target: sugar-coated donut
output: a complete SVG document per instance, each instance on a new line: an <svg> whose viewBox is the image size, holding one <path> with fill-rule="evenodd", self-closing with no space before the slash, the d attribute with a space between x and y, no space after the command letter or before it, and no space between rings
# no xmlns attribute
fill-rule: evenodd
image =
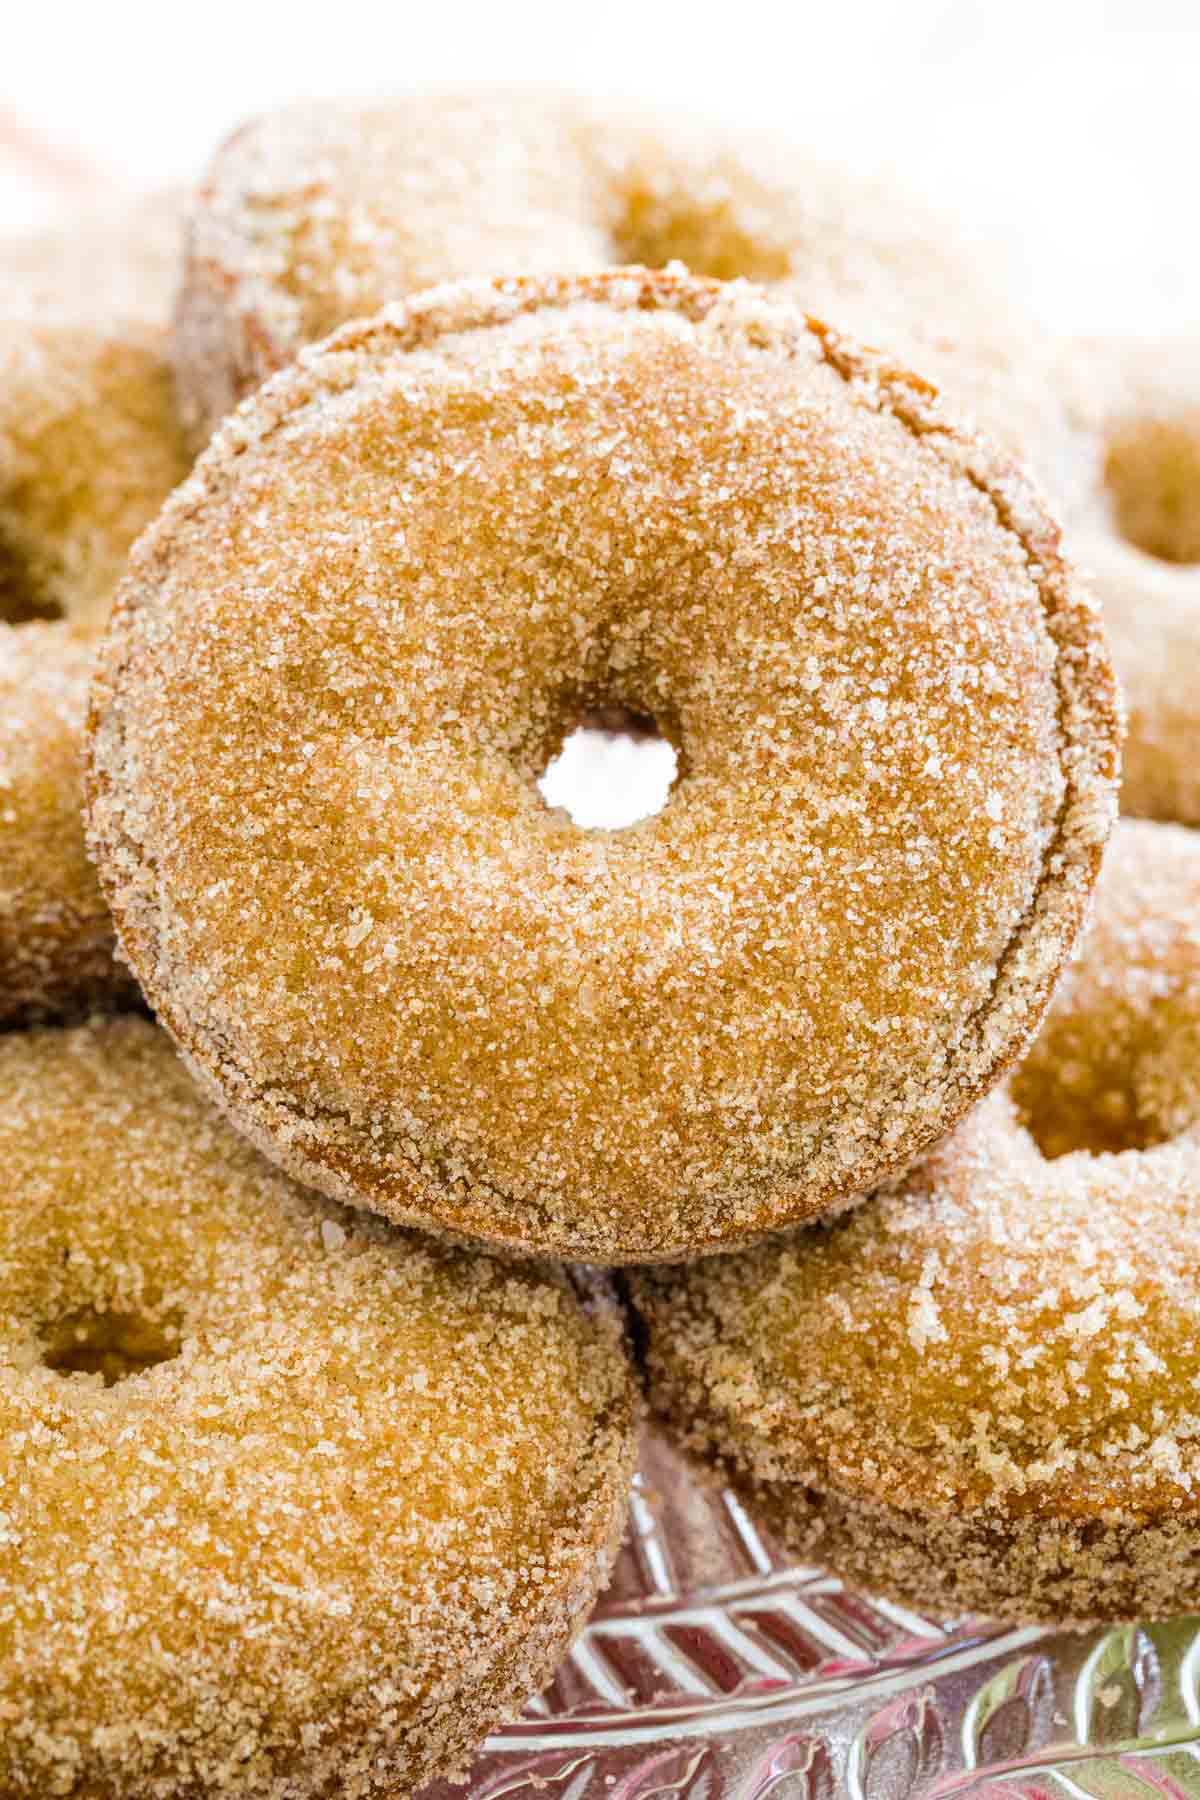
<svg viewBox="0 0 1200 1800"><path fill-rule="evenodd" d="M40 1018L61 1017L136 1001L137 989L127 971L115 961L111 920L84 843L81 813L80 746L94 646L91 637L60 624L32 623L17 630L0 626L0 1029Z"/></svg>
<svg viewBox="0 0 1200 1800"><path fill-rule="evenodd" d="M941 381L1005 444L1050 441L1056 417L1033 330L1017 320L1001 272L943 220L925 214L903 190L852 175L780 141L697 122L686 115L595 103L567 93L487 90L421 92L369 103L323 101L290 106L253 121L234 134L216 155L193 207L173 341L183 409L198 448L232 405L295 354L339 325L437 282L487 274L512 275L682 262L698 275L785 284L804 308L891 350Z"/></svg>
<svg viewBox="0 0 1200 1800"><path fill-rule="evenodd" d="M184 199L177 191L156 192L94 202L38 229L0 235L0 317L97 326L141 322L166 327L179 283Z"/></svg>
<svg viewBox="0 0 1200 1800"><path fill-rule="evenodd" d="M1075 452L1074 484L1070 494L1071 548L1095 579L1127 703L1129 722L1121 798L1124 812L1200 825L1200 343L1190 339L1161 343L1090 343L1073 347L1064 359L1063 381Z"/></svg>
<svg viewBox="0 0 1200 1800"><path fill-rule="evenodd" d="M0 1037L0 1791L10 1800L68 1794L156 1800L409 1794L466 1757L490 1727L543 1685L602 1583L621 1528L633 1458L635 1396L615 1304L597 1284L436 1247L305 1194L265 1162L203 1102L161 1032L140 1017Z"/></svg>
<svg viewBox="0 0 1200 1800"><path fill-rule="evenodd" d="M162 333L150 327L8 321L0 347L0 619L12 623L33 617L62 617L92 629L103 625L131 543L187 469Z"/></svg>
<svg viewBox="0 0 1200 1800"><path fill-rule="evenodd" d="M696 1455L720 1469L801 1555L821 1558L852 1580L926 1609L1070 1623L1175 1615L1200 1608L1200 1437L1195 1390L1200 1340L1200 836L1178 827L1123 820L1106 857L1094 923L1028 1059L914 1175L832 1226L813 1228L689 1270L637 1272L630 1285L643 1328L653 1406Z"/></svg>
<svg viewBox="0 0 1200 1800"><path fill-rule="evenodd" d="M128 974L113 963L111 923L82 840L79 749L93 637L104 618L131 542L187 468L160 332L142 326L96 327L9 321L0 344L0 1026L123 999L135 992Z"/></svg>
<svg viewBox="0 0 1200 1800"><path fill-rule="evenodd" d="M748 286L620 272L436 289L306 353L237 414L137 548L97 671L90 746L90 834L126 955L193 1066L239 1125L304 1180L397 1218L512 1247L616 1262L710 1251L844 1203L920 1154L1019 1053L1073 944L1110 822L1118 738L1114 684L1094 612L1059 556L1056 530L1016 469L949 423L926 386ZM612 702L654 717L677 748L681 774L662 814L622 831L585 833L543 803L534 781L579 715Z"/></svg>

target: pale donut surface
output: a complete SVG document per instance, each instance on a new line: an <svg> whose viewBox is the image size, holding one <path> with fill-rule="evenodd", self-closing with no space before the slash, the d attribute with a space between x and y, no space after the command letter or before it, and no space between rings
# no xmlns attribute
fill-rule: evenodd
<svg viewBox="0 0 1200 1800"><path fill-rule="evenodd" d="M1009 447L1052 444L1059 424L1035 331L1014 306L1002 270L955 226L925 212L903 190L825 163L791 144L750 130L735 132L669 110L607 104L564 93L486 89L418 92L372 103L320 101L287 107L246 124L217 153L193 206L173 341L183 407L198 447L233 404L296 353L337 326L435 283L471 276L598 270L615 264L684 265L698 275L783 285L803 308L895 353L945 384L956 400Z"/></svg>
<svg viewBox="0 0 1200 1800"><path fill-rule="evenodd" d="M972 1611L1023 1621L1084 1622L1170 1616L1200 1607L1200 1235L1200 837L1182 828L1128 820L1119 824L1103 870L1094 923L1028 1059L915 1174L829 1228L810 1229L686 1271L638 1272L630 1287L644 1327L650 1392L655 1409L693 1452L731 1479L793 1548L886 1595L944 1615Z"/></svg>
<svg viewBox="0 0 1200 1800"><path fill-rule="evenodd" d="M163 329L168 322L179 285L185 203L182 193L172 190L102 199L68 211L38 229L0 234L0 318L97 326L142 322Z"/></svg>
<svg viewBox="0 0 1200 1800"><path fill-rule="evenodd" d="M342 1799L407 1795L466 1758L489 1728L544 1684L603 1580L621 1528L633 1458L634 1390L615 1307L600 1289L553 1271L439 1249L303 1193L268 1165L206 1105L156 1027L132 1017L0 1038L0 1793L11 1799L85 1794L89 1800Z"/></svg>
<svg viewBox="0 0 1200 1800"><path fill-rule="evenodd" d="M1073 466L1067 493L1071 551L1095 581L1129 715L1120 806L1127 813L1200 826L1200 343L1189 339L1163 342L1093 342L1073 346L1063 360L1061 376L1072 434Z"/></svg>
<svg viewBox="0 0 1200 1800"><path fill-rule="evenodd" d="M1117 747L1114 686L1093 612L1058 554L1056 530L1014 467L950 424L923 383L820 332L786 304L747 287L620 273L440 289L304 355L235 416L137 549L97 674L91 743L91 835L124 948L158 1012L233 1119L304 1180L397 1218L516 1248L616 1262L710 1251L846 1202L920 1153L1020 1052L1075 938L1110 820ZM679 748L681 775L663 813L625 831L586 833L544 805L534 781L581 712L609 702L654 715Z"/></svg>
<svg viewBox="0 0 1200 1800"><path fill-rule="evenodd" d="M104 621L131 543L188 468L160 331L146 326L48 323L8 321L0 338L0 1026L131 999L133 982L113 961L111 923L84 846L81 816L80 744L93 637Z"/></svg>

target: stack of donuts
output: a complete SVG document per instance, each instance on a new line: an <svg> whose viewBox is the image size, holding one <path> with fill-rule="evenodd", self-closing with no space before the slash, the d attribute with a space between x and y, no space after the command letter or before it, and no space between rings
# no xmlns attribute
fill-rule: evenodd
<svg viewBox="0 0 1200 1800"><path fill-rule="evenodd" d="M293 107L245 126L220 149L198 188L0 254L0 1640L0 1796L125 1800L400 1796L465 1767L485 1733L545 1683L607 1578L645 1412L801 1555L922 1608L1075 1624L1200 1608L1200 847L1194 680L1200 535L1200 386L1184 357L1045 342L977 254L908 202L777 145L542 94L471 94ZM538 780L579 720L632 717L674 747L677 775L662 811L621 829L586 830L544 799ZM1124 820L1114 828L1123 714L1105 626L1130 706Z"/></svg>

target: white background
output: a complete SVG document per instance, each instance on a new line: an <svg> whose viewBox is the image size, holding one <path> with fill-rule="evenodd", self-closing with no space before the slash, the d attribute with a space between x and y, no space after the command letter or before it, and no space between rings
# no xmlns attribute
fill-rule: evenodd
<svg viewBox="0 0 1200 1800"><path fill-rule="evenodd" d="M433 0L415 6L344 0L283 5L217 0L188 7L115 1L62 6L23 0L6 8L0 59L0 225L31 221L48 207L42 162L13 143L17 133L61 149L60 182L107 181L146 186L187 178L219 137L244 114L298 94L384 91L426 82L549 81L681 102L698 110L782 126L798 138L859 166L899 168L918 187L1011 243L1025 292L1046 321L1072 327L1146 330L1195 324L1200 258L1200 0L822 0L822 4L653 0L493 0L492 5Z"/></svg>

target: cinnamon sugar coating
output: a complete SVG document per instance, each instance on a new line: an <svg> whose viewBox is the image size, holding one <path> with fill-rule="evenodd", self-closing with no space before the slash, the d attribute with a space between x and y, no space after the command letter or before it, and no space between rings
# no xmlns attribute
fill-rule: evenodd
<svg viewBox="0 0 1200 1800"><path fill-rule="evenodd" d="M9 321L0 344L0 1026L130 1000L136 991L126 972L113 963L109 915L84 847L81 814L80 740L94 635L103 622L131 543L187 468L160 332L142 326L100 327Z"/></svg>
<svg viewBox="0 0 1200 1800"><path fill-rule="evenodd" d="M1018 1054L1074 941L1110 822L1118 734L1112 678L1094 615L1058 554L1056 531L1016 469L949 424L928 387L747 286L619 272L439 289L307 352L234 417L136 550L100 661L90 731L90 834L125 953L192 1066L236 1122L284 1166L331 1194L471 1239L616 1263L709 1251L843 1204L920 1154ZM579 715L609 703L654 716L679 753L679 776L663 812L621 832L584 832L542 802L535 780Z"/></svg>
<svg viewBox="0 0 1200 1800"><path fill-rule="evenodd" d="M526 275L681 262L697 275L781 285L806 309L889 349L936 379L1005 444L1052 443L1059 423L1035 328L1016 317L1002 271L944 220L925 214L903 190L850 175L786 143L748 131L736 133L665 110L647 111L564 93L489 89L419 92L375 102L326 101L290 106L249 122L219 149L194 204L173 339L184 413L198 448L234 403L309 344L344 323L436 283L481 275Z"/></svg>
<svg viewBox="0 0 1200 1800"><path fill-rule="evenodd" d="M1200 838L1182 828L1123 820L1105 859L1094 922L1028 1058L913 1175L830 1227L809 1230L686 1270L637 1272L630 1288L644 1327L651 1402L688 1448L734 1481L794 1548L883 1593L927 1609L1069 1623L1174 1615L1200 1606L1200 1240Z"/></svg>
<svg viewBox="0 0 1200 1800"><path fill-rule="evenodd" d="M484 1733L543 1683L601 1584L620 1531L633 1459L634 1394L615 1307L602 1291L544 1267L512 1267L434 1246L307 1195L275 1172L205 1104L156 1027L130 1017L0 1039L0 1788L6 1796L88 1795L89 1800L388 1796L411 1792L469 1755Z"/></svg>
<svg viewBox="0 0 1200 1800"><path fill-rule="evenodd" d="M1059 375L1073 437L1073 478L1068 488L1072 551L1095 581L1129 713L1121 799L1123 812L1200 826L1200 347L1191 339L1161 342L1085 343L1070 347Z"/></svg>

